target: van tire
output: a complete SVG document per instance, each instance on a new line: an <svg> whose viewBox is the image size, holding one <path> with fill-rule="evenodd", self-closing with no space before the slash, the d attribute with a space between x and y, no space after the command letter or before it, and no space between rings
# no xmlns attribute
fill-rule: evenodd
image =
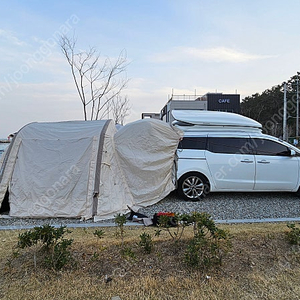
<svg viewBox="0 0 300 300"><path fill-rule="evenodd" d="M203 198L209 193L210 189L210 185L208 180L203 174L195 172L191 172L186 174L185 174L179 179L178 184L178 193L181 198L187 201L198 201Z"/></svg>
<svg viewBox="0 0 300 300"><path fill-rule="evenodd" d="M297 191L295 193L296 196L299 197L300 197L300 186Z"/></svg>

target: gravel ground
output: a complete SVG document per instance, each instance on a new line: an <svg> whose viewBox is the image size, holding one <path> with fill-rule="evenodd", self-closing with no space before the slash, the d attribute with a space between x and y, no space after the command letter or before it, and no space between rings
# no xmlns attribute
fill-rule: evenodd
<svg viewBox="0 0 300 300"><path fill-rule="evenodd" d="M214 220L261 219L286 218L300 218L300 199L291 193L212 193L200 201L196 202L188 202L180 200L175 193L170 195L158 203L150 207L141 209L140 212L151 215L159 211L170 211L184 213L189 213L193 211L206 212L212 216Z"/></svg>
<svg viewBox="0 0 300 300"><path fill-rule="evenodd" d="M215 221L226 221L235 220L239 221L244 220L285 219L300 218L300 198L290 193L212 193L200 201L196 202L187 202L178 198L175 191L158 203L149 207L139 209L139 212L151 217L157 212L162 211L168 211L182 213L189 213L194 211L205 212L209 213ZM52 218L53 219L33 219L11 218L2 215L0 219L0 229L5 229L11 226L15 228L25 228L29 226L39 226L45 224L59 225L78 224L86 224L90 226L103 223L114 224L113 220L107 220L104 222L99 222L95 223L91 220L82 221L78 219Z"/></svg>

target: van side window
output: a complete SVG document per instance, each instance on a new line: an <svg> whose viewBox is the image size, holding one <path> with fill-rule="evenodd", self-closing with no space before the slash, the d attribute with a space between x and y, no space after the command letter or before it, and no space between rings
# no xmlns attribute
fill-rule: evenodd
<svg viewBox="0 0 300 300"><path fill-rule="evenodd" d="M182 141L181 140L178 146L179 149L190 149L201 150L205 150L206 148L206 142L207 138L205 137L184 137Z"/></svg>
<svg viewBox="0 0 300 300"><path fill-rule="evenodd" d="M290 151L288 147L286 146L271 140L254 138L253 140L254 152L257 155L261 155L280 156L286 156L290 155Z"/></svg>
<svg viewBox="0 0 300 300"><path fill-rule="evenodd" d="M251 154L253 153L252 149L252 145L249 140L248 138L241 138L219 137L209 137L208 140L208 150L211 152L217 153L234 154Z"/></svg>

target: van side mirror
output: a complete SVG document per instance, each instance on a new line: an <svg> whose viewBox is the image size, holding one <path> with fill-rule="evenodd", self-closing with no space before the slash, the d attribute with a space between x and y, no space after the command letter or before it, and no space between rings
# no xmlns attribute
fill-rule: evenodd
<svg viewBox="0 0 300 300"><path fill-rule="evenodd" d="M296 155L296 151L292 149L290 149L290 156L295 156Z"/></svg>

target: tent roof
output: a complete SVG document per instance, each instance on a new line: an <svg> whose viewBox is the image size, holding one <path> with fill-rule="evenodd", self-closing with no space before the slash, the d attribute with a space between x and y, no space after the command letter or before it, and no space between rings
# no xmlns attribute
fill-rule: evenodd
<svg viewBox="0 0 300 300"><path fill-rule="evenodd" d="M88 121L78 121L31 123L25 126L17 133L8 150L0 160L0 206L7 190L9 188L10 215L21 217L77 217L90 218L94 216L95 220L113 217L117 213L124 213L128 211L127 205L133 208L154 204L163 198L175 188L174 175L174 161L176 149L181 136L181 131L159 120L149 119L131 123L117 130L112 120Z"/></svg>
<svg viewBox="0 0 300 300"><path fill-rule="evenodd" d="M95 121L72 121L50 122L38 122L30 123L21 128L17 135L21 135L22 138L31 139L29 138L38 139L45 139L49 140L54 139L61 139L65 138L72 139L76 139L88 137L98 136L107 122L113 122L110 120L99 120Z"/></svg>

